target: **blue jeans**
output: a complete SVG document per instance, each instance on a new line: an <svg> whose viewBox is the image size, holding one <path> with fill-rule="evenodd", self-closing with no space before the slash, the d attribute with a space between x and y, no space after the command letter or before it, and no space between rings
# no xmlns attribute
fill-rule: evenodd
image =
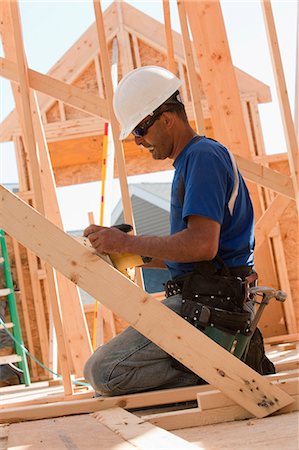
<svg viewBox="0 0 299 450"><path fill-rule="evenodd" d="M138 392L149 390L196 385L200 379L196 374L184 372L173 367L173 359L163 350L130 326L123 332L104 345L98 348L85 364L84 371L85 378L98 393L112 396ZM181 304L182 295L175 295L164 300L163 303L175 312L179 312Z"/></svg>

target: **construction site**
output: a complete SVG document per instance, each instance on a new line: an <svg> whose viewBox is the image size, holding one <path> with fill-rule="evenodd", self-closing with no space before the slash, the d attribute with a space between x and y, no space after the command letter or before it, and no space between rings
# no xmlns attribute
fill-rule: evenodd
<svg viewBox="0 0 299 450"><path fill-rule="evenodd" d="M176 449L229 450L281 449L294 450L299 449L299 250L298 216L299 206L299 4L296 41L295 106L293 115L287 88L278 32L270 0L260 0L261 15L273 72L286 149L267 154L259 108L272 101L274 93L266 83L234 65L220 0L159 0L163 22L122 0L115 0L107 7L99 0L87 3L94 16L92 24L46 73L35 71L28 63L20 1L0 1L0 31L3 55L0 59L0 76L10 83L15 108L0 122L0 144L9 143L15 154L18 184L0 183L0 450L64 450ZM147 66L165 68L181 80L180 93L191 126L196 134L216 140L229 149L248 188L254 211L254 267L257 274L254 284L246 285L246 296L255 302L255 317L241 340L239 329L226 346L212 333L192 325L161 303L164 298L165 272L140 270L145 258L138 255L138 264L133 262L133 255L98 254L76 225L66 233L57 194L57 188L80 186L86 183L101 182L98 204L100 220L90 210L86 223L110 226L125 223L132 234L169 235L171 183L129 185L127 177L173 171L173 161L153 159L150 152L137 144L134 132L120 141L120 126L112 103L117 84L130 72ZM84 374L84 366L97 348L111 341L130 325L205 382L198 385L146 390L123 395L97 396ZM267 375L259 373L242 360L237 351L239 343L244 341L247 349L256 326L263 334L265 351L275 370ZM119 180L120 198L107 223L104 218L112 195L111 180ZM175 7L181 32L174 31L171 12Z"/></svg>

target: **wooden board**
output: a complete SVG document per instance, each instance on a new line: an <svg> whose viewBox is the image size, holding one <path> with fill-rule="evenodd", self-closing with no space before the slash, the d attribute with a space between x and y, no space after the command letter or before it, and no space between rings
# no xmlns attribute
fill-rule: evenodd
<svg viewBox="0 0 299 450"><path fill-rule="evenodd" d="M50 450L100 450L110 450L116 448L119 450L129 450L137 448L124 440L121 436L117 436L114 432L88 415L83 416L63 417L62 418L42 420L34 422L9 425L8 448L13 449L24 450L30 448L30 450L41 450L45 449Z"/></svg>
<svg viewBox="0 0 299 450"><path fill-rule="evenodd" d="M270 384L258 374L225 350L205 335L193 327L165 306L153 298L71 237L66 234L2 186L0 186L0 226L45 260L50 263L68 278L95 297L103 299L102 303L133 325L136 329L203 378L225 393L237 403L241 404L253 414L259 417L265 416L291 403L292 399L286 394ZM124 292L127 300L123 302ZM160 327L160 322L164 324L163 328Z"/></svg>
<svg viewBox="0 0 299 450"><path fill-rule="evenodd" d="M170 433L147 422L146 422L121 408L114 408L95 413L91 416L101 423L130 443L141 450L153 450L151 449L166 450L171 449L181 450L196 449L193 445L175 436Z"/></svg>

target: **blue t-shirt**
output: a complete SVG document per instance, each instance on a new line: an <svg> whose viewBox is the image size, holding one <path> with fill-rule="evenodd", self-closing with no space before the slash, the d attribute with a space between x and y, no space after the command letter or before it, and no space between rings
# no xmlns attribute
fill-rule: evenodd
<svg viewBox="0 0 299 450"><path fill-rule="evenodd" d="M197 135L189 142L178 156L174 162L175 172L172 185L170 218L171 234L178 233L187 227L188 216L194 215L207 217L221 224L218 254L228 267L247 266L253 266L253 259L254 239L253 228L254 222L252 205L247 188L242 177L238 171L239 183L238 192L231 215L228 204L233 190L235 179L234 172L230 156L226 148L218 142L205 138L198 140ZM166 263L173 279L186 273L193 271L193 263L184 263L168 261ZM182 200L179 187L181 177L183 179L185 193Z"/></svg>

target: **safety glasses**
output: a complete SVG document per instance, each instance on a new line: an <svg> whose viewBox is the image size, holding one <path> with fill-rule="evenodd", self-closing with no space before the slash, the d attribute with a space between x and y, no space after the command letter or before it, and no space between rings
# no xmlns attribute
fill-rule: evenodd
<svg viewBox="0 0 299 450"><path fill-rule="evenodd" d="M135 127L132 133L135 137L143 137L147 134L148 130L160 116L161 116L162 112L158 114L154 114L145 121Z"/></svg>

